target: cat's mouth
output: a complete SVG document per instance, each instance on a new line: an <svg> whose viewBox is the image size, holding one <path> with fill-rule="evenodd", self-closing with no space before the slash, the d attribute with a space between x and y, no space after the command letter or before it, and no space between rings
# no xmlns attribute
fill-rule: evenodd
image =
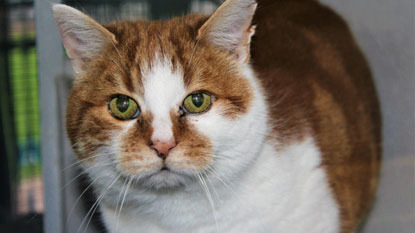
<svg viewBox="0 0 415 233"><path fill-rule="evenodd" d="M194 174L191 172L186 172L186 170L182 170L182 167L174 166L177 164L169 164L168 161L158 161L158 163L152 164L150 165L148 170L140 171L140 167L137 167L138 172L134 172L129 173L129 170L120 168L121 174L126 175L126 178L133 178L138 186L136 187L143 187L152 189L156 189L177 188L194 182ZM135 168L133 166L131 170Z"/></svg>
<svg viewBox="0 0 415 233"><path fill-rule="evenodd" d="M152 174L141 180L141 183L146 186L150 188L160 189L171 188L176 188L182 186L186 184L190 181L189 177L184 175L177 172L173 169L169 168L168 166L164 164L159 170L157 170Z"/></svg>
<svg viewBox="0 0 415 233"><path fill-rule="evenodd" d="M161 171L170 171L170 170L165 163L160 170Z"/></svg>

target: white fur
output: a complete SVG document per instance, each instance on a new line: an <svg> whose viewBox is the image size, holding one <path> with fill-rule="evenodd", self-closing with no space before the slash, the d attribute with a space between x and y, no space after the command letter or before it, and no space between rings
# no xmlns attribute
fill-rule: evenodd
<svg viewBox="0 0 415 233"><path fill-rule="evenodd" d="M255 81L252 71L247 65L243 70L254 88L254 100L249 112L238 120L230 120L220 114L220 109L213 108L205 114L193 116L191 120L200 131L211 139L216 157L212 166L215 172L204 177L210 192L210 202L206 191L196 182L189 182L186 186L171 190L149 190L132 187L126 196L123 210L119 216L114 206L122 193L124 181L116 182L113 189L107 192L101 205L104 221L112 233L157 232L238 232L323 233L339 232L339 218L338 209L330 190L324 170L321 166L321 154L315 144L312 137L285 147L279 146L278 153L275 148L278 142L264 139L268 133L267 114L264 98ZM105 187L117 176L114 172L106 181ZM145 85L155 87L160 83L154 82ZM175 82L169 85L179 85L180 79ZM159 81L168 82L163 78L158 76ZM166 108L170 109L170 105L164 102ZM163 101L172 100L171 96ZM159 73L170 73L165 70ZM164 111L152 109L161 113Z"/></svg>
<svg viewBox="0 0 415 233"><path fill-rule="evenodd" d="M171 67L173 67L168 60L161 57L161 54L158 59L154 63L150 71L143 72L142 77L144 77L144 107L154 116L152 124L153 130L152 140L157 139L161 141L169 141L172 137L173 139L172 124L170 117L170 111L174 110L178 111L179 107L186 96L186 92L182 77L184 76L179 71L173 72Z"/></svg>
<svg viewBox="0 0 415 233"><path fill-rule="evenodd" d="M121 216L118 231L127 233L140 232L267 232L294 233L323 233L338 232L338 212L337 207L329 190L324 170L319 165L320 155L312 139L309 138L303 142L290 146L277 154L271 144L267 143L255 163L239 181L231 180L239 185L228 184L233 188L228 188L220 184L215 187L218 197L214 196L216 218L218 222L218 230L216 227L209 203L206 199L203 192L190 192L181 191L165 195L161 195L152 202L146 203L144 207L136 209L132 208L126 209ZM114 226L117 219L114 210L103 205L102 209L107 226ZM212 176L212 182L217 183Z"/></svg>

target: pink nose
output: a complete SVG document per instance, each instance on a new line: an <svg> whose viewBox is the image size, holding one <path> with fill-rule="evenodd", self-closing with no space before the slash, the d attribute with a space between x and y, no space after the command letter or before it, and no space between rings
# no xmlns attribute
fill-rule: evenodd
<svg viewBox="0 0 415 233"><path fill-rule="evenodd" d="M154 140L153 144L150 147L155 150L160 158L165 159L166 159L170 150L176 146L176 143L174 139L170 139L172 140L166 141Z"/></svg>

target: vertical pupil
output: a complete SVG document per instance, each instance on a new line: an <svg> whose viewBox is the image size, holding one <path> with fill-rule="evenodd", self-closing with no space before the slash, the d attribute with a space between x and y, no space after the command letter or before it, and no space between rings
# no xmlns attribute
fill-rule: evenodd
<svg viewBox="0 0 415 233"><path fill-rule="evenodd" d="M124 96L121 96L117 98L116 105L119 111L123 113L128 109L129 105L129 98Z"/></svg>
<svg viewBox="0 0 415 233"><path fill-rule="evenodd" d="M195 106L199 108L201 105L202 107L202 105L204 101L204 97L202 93L196 93L198 94L193 94L192 97L192 101Z"/></svg>

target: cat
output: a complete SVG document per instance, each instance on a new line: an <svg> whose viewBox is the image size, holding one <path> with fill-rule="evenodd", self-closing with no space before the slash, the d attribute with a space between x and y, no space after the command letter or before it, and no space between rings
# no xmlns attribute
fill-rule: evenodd
<svg viewBox="0 0 415 233"><path fill-rule="evenodd" d="M210 232L349 233L358 230L369 209L376 190L380 164L381 144L379 106L369 67L353 38L347 24L333 11L314 0L226 0L211 16L189 15L164 21L123 21L102 25L74 8L59 4L53 6L53 12L76 78L68 101L67 114L67 132L74 151L90 179L95 191L104 223L109 232L129 233L140 232Z"/></svg>

